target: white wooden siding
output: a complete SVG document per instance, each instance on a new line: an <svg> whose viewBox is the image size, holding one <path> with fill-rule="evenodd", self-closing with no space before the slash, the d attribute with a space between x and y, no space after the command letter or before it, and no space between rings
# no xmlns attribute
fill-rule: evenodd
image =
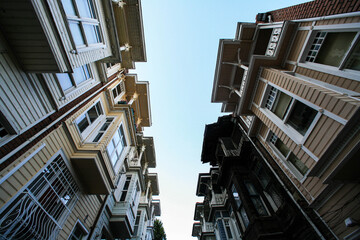
<svg viewBox="0 0 360 240"><path fill-rule="evenodd" d="M7 53L0 53L0 110L7 118L16 131L20 131L38 121L51 112L53 109L49 101L46 96L45 91L42 87L37 76L36 75L26 74L15 64Z"/></svg>

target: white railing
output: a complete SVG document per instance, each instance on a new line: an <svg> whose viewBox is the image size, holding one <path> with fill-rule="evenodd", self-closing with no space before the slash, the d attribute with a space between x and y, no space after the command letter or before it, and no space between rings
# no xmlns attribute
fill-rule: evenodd
<svg viewBox="0 0 360 240"><path fill-rule="evenodd" d="M226 190L224 190L223 193L217 194L213 192L212 198L210 204L211 205L224 205L226 201L227 197Z"/></svg>
<svg viewBox="0 0 360 240"><path fill-rule="evenodd" d="M281 34L282 29L281 27L279 28L274 28L272 32L265 55L268 56L273 56L275 54L278 43L280 38L280 34Z"/></svg>

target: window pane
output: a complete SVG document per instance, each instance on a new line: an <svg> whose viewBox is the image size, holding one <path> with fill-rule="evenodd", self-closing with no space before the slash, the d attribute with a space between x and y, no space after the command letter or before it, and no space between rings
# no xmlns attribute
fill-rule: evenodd
<svg viewBox="0 0 360 240"><path fill-rule="evenodd" d="M98 29L98 27L94 25L84 24L83 25L86 37L88 44L92 44L99 43L100 41Z"/></svg>
<svg viewBox="0 0 360 240"><path fill-rule="evenodd" d="M287 111L289 106L292 99L291 97L284 93L279 91L277 95L277 101L275 109L271 110L281 119L283 119Z"/></svg>
<svg viewBox="0 0 360 240"><path fill-rule="evenodd" d="M251 199L257 211L260 216L267 216L268 214L260 198L261 197L252 197Z"/></svg>
<svg viewBox="0 0 360 240"><path fill-rule="evenodd" d="M107 150L110 157L113 153L114 151L114 145L112 139L109 143L108 147L107 145Z"/></svg>
<svg viewBox="0 0 360 240"><path fill-rule="evenodd" d="M77 46L85 44L82 33L78 22L70 21L69 20L69 25L71 33L75 43Z"/></svg>
<svg viewBox="0 0 360 240"><path fill-rule="evenodd" d="M287 156L290 150L289 149L280 139L277 139L276 144L275 142L275 146L281 153L285 158Z"/></svg>
<svg viewBox="0 0 360 240"><path fill-rule="evenodd" d="M332 66L339 66L342 60L350 46L356 34L356 32L349 32L333 33L329 32L326 37L324 42L323 42L315 62Z"/></svg>
<svg viewBox="0 0 360 240"><path fill-rule="evenodd" d="M346 63L345 68L350 69L356 70L360 71L360 41L358 41L353 50L349 58Z"/></svg>
<svg viewBox="0 0 360 240"><path fill-rule="evenodd" d="M232 191L234 199L238 208L240 207L241 203L241 201L238 193L235 187L235 185L232 186Z"/></svg>
<svg viewBox="0 0 360 240"><path fill-rule="evenodd" d="M249 220L244 208L245 207L241 207L240 212L241 217L245 226L245 228L247 228L249 224Z"/></svg>
<svg viewBox="0 0 360 240"><path fill-rule="evenodd" d="M120 134L122 141L123 146L126 146L127 145L125 136L122 124L119 129L120 130Z"/></svg>
<svg viewBox="0 0 360 240"><path fill-rule="evenodd" d="M99 116L96 110L96 106L93 106L87 113L89 117L91 123L93 123L98 117Z"/></svg>
<svg viewBox="0 0 360 240"><path fill-rule="evenodd" d="M86 117L86 114L84 114L84 115L77 119L76 122L79 129L81 133L89 126L89 123Z"/></svg>
<svg viewBox="0 0 360 240"><path fill-rule="evenodd" d="M90 18L94 18L92 16L92 6L90 5L88 0L76 0L76 3L79 11L80 17Z"/></svg>
<svg viewBox="0 0 360 240"><path fill-rule="evenodd" d="M117 130L113 138L114 144L115 146L119 145L120 139L119 133Z"/></svg>
<svg viewBox="0 0 360 240"><path fill-rule="evenodd" d="M73 72L74 79L77 84L79 84L84 81L88 79L86 77L85 75L82 67L77 67L79 68L74 69L74 74Z"/></svg>
<svg viewBox="0 0 360 240"><path fill-rule="evenodd" d="M287 123L300 133L304 136L306 132L309 127L313 121L317 113L317 111L298 101L296 101L295 105L292 111Z"/></svg>
<svg viewBox="0 0 360 240"><path fill-rule="evenodd" d="M87 79L91 78L90 71L89 70L89 66L88 65L84 65L83 67L82 65L84 76L85 74L85 79Z"/></svg>
<svg viewBox="0 0 360 240"><path fill-rule="evenodd" d="M75 16L76 16L75 10L72 0L62 0L62 4L65 11L66 15Z"/></svg>
<svg viewBox="0 0 360 240"><path fill-rule="evenodd" d="M115 88L112 90L113 94L113 98L116 98L118 96L117 93L116 88Z"/></svg>
<svg viewBox="0 0 360 240"><path fill-rule="evenodd" d="M302 175L305 175L308 170L309 170L307 166L299 159L292 153L291 153L288 160L291 162Z"/></svg>
<svg viewBox="0 0 360 240"><path fill-rule="evenodd" d="M57 73L56 75L61 87L64 91L74 86L73 85L73 84L70 77L68 73Z"/></svg>

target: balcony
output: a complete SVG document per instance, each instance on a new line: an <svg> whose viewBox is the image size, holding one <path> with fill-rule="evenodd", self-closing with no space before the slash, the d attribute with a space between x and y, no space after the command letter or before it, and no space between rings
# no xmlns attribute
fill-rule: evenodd
<svg viewBox="0 0 360 240"><path fill-rule="evenodd" d="M61 43L59 41L59 34L53 22L52 16L48 9L47 2L45 1L0 1L0 7L2 10L0 16L0 24L2 28L3 34L6 38L17 59L22 66L22 70L29 72L62 72L71 71L71 67L66 54Z"/></svg>
<svg viewBox="0 0 360 240"><path fill-rule="evenodd" d="M221 193L217 193L213 192L212 197L210 203L210 207L213 207L224 206L227 199L227 194L225 188Z"/></svg>
<svg viewBox="0 0 360 240"><path fill-rule="evenodd" d="M103 163L104 161L100 152L95 153L75 154L71 157L71 162L78 177L83 187L83 192L86 194L109 194L114 186L110 176L108 172Z"/></svg>
<svg viewBox="0 0 360 240"><path fill-rule="evenodd" d="M146 55L144 34L142 14L141 13L141 0L124 0L124 5L120 6L114 3L113 4L113 8L115 19L116 25L116 29L118 33L118 40L120 44L121 48L122 66L126 68L135 68L134 62L142 62L146 61Z"/></svg>
<svg viewBox="0 0 360 240"><path fill-rule="evenodd" d="M134 229L135 221L135 214L133 213L129 202L116 202L112 210L112 215L110 219L110 225L112 233L115 238L130 238L133 233Z"/></svg>

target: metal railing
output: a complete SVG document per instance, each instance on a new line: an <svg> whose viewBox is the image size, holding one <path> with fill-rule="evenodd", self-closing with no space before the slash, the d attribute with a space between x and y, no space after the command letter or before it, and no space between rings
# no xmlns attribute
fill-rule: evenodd
<svg viewBox="0 0 360 240"><path fill-rule="evenodd" d="M10 204L3 208L0 214L0 239L55 239L58 233L72 209L78 199L77 193L80 191L72 177L70 172L60 154L59 155L19 194L11 200Z"/></svg>

